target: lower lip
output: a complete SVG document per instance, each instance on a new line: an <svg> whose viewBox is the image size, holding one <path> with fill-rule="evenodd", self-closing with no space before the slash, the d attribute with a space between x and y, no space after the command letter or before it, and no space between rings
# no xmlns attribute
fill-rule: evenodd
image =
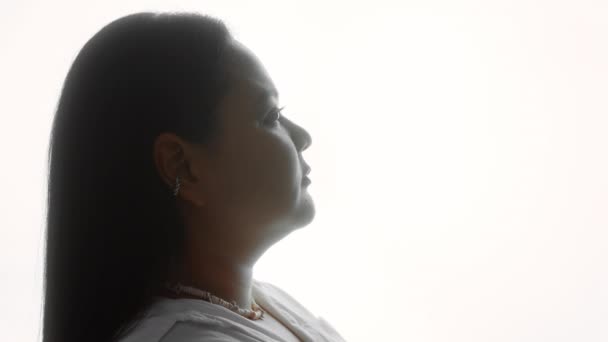
<svg viewBox="0 0 608 342"><path fill-rule="evenodd" d="M308 185L312 182L311 181L308 177L304 177L302 180L302 184L304 185Z"/></svg>

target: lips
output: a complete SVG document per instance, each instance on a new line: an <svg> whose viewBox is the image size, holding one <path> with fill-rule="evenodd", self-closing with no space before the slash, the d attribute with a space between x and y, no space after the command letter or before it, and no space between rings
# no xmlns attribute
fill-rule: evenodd
<svg viewBox="0 0 608 342"><path fill-rule="evenodd" d="M302 182L303 185L309 185L311 182L311 180L307 177L303 177Z"/></svg>
<svg viewBox="0 0 608 342"><path fill-rule="evenodd" d="M311 182L311 180L306 176L310 173L311 169L307 164L303 171L302 182L302 184L306 186L310 184Z"/></svg>

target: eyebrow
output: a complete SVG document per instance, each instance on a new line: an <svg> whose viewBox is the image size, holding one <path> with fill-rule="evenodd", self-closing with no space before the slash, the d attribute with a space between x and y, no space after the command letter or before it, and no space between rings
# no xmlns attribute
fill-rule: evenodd
<svg viewBox="0 0 608 342"><path fill-rule="evenodd" d="M274 88L257 88L259 93L258 97L256 99L256 104L258 104L267 98L267 97L272 96L276 97L277 99L279 98L279 94L277 89L273 87Z"/></svg>

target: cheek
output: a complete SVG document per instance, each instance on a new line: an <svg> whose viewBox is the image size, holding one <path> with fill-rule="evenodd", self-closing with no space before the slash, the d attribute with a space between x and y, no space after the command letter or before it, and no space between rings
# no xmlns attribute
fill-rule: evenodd
<svg viewBox="0 0 608 342"><path fill-rule="evenodd" d="M235 150L230 161L231 165L227 168L230 172L229 183L230 192L235 200L239 200L241 206L248 207L255 211L276 214L291 207L299 194L299 182L298 161L297 154L291 142L272 136L266 139L258 138L255 142L242 147L238 155Z"/></svg>

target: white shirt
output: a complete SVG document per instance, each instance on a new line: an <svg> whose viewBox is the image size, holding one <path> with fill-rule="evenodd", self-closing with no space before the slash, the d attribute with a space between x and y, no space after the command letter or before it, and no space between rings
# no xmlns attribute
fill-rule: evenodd
<svg viewBox="0 0 608 342"><path fill-rule="evenodd" d="M175 299L163 297L156 297L156 301L147 312L145 317L126 335L118 342L255 342L282 342L281 337L264 326L254 322L222 306L210 303L204 300L183 298ZM284 291L270 283L258 281L254 279L252 285L252 294L256 303L286 326L303 342L346 342L331 325L321 317L316 317L292 297Z"/></svg>

